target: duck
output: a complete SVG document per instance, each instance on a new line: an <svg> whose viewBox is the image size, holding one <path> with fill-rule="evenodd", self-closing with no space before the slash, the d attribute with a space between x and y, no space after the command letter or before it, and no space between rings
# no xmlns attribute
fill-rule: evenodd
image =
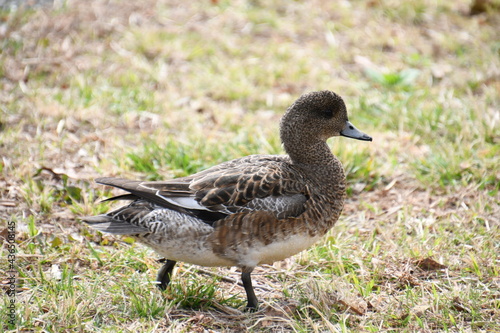
<svg viewBox="0 0 500 333"><path fill-rule="evenodd" d="M102 215L83 217L83 222L102 232L118 235L126 235L151 248L166 259L157 276L158 287L164 291L171 281L173 270L177 262L184 262L196 265L212 267L224 267L237 266L241 271L241 279L247 298L246 309L258 310L258 301L252 284L251 273L258 265L271 264L294 255L310 247L320 239L334 226L342 211L346 195L346 181L342 164L332 153L327 143L328 138L339 136L366 141L373 141L371 137L357 129L349 120L345 103L339 95L331 91L325 90L306 93L301 96L289 107L281 118L279 132L286 155L250 155L225 162L189 176L161 181L139 181L108 177L95 179L96 183L121 189L127 192L107 199L105 201L132 201L124 206Z"/></svg>

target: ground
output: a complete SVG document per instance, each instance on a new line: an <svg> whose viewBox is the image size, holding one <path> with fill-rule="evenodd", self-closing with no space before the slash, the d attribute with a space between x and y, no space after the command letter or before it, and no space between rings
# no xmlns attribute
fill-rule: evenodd
<svg viewBox="0 0 500 333"><path fill-rule="evenodd" d="M500 15L494 6L470 16L470 1L262 1L90 1L55 2L52 6L5 8L0 13L0 237L4 237L2 259L15 247L15 260L1 260L2 308L15 301L15 323L10 325L8 311L0 314L4 331L95 332L313 331L491 332L500 330L500 198L500 102L500 44L498 38ZM186 175L229 159L255 153L283 153L277 132L279 120L285 109L303 92L326 89L335 91L346 100L351 122L375 139L370 143L338 138L330 140L332 150L344 164L348 177L348 199L342 217L328 235L311 249L282 262L258 268L253 275L262 310L255 313L244 312L245 298L236 269L206 269L181 263L168 290L162 294L153 285L160 258L153 252L130 239L98 234L81 223L79 217L105 212L111 205L98 202L115 192L92 182L98 176L116 176L137 179L162 179ZM15 266L17 282L10 284L10 262ZM15 297L9 297L11 285L16 288ZM15 242L10 236L15 225Z"/></svg>

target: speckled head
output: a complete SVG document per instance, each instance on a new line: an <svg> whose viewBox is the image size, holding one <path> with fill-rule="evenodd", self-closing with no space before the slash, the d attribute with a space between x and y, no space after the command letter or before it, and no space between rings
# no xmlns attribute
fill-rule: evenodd
<svg viewBox="0 0 500 333"><path fill-rule="evenodd" d="M298 144L299 142L308 144L319 139L325 141L331 137L340 135L360 140L371 141L371 137L356 129L348 120L347 112L345 104L341 97L333 92L329 91L319 91L304 94L294 103L290 106L281 121L280 134L282 140L286 147L287 142Z"/></svg>

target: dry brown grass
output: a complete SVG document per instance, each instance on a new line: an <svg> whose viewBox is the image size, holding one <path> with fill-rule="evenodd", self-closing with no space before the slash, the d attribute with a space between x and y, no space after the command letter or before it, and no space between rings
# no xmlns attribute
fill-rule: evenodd
<svg viewBox="0 0 500 333"><path fill-rule="evenodd" d="M498 197L500 141L499 124L500 62L498 55L499 15L494 12L469 17L469 2L425 1L309 2L267 3L238 1L166 2L148 0L143 2L95 1L71 2L60 8L0 12L1 67L0 118L0 232L5 238L7 222L16 221L18 281L17 329L55 331L321 331L499 331L500 202ZM276 131L280 114L302 91L328 89L340 92L350 107L351 120L376 139L371 146L337 140L331 146L349 171L350 195L341 220L325 239L310 250L275 265L256 270L255 277L262 310L255 314L241 313L243 289L234 282L220 281L217 276L239 277L236 271L227 269L200 271L189 265L181 265L169 293L160 295L150 283L159 265L149 249L91 232L77 221L78 217L106 211L107 207L94 201L109 194L90 181L100 175L148 178L179 176L244 154L281 152ZM407 69L419 69L418 77L407 83L396 83ZM188 295L194 297L192 303L183 304Z"/></svg>

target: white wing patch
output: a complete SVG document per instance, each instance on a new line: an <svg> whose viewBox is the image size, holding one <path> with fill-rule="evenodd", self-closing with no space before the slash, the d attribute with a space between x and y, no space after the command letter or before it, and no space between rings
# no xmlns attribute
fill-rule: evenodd
<svg viewBox="0 0 500 333"><path fill-rule="evenodd" d="M157 196L174 205L177 206L188 209L202 210L206 210L208 211L210 210L206 207L201 205L196 201L194 197L167 197L163 196L159 193L159 189L156 193Z"/></svg>

